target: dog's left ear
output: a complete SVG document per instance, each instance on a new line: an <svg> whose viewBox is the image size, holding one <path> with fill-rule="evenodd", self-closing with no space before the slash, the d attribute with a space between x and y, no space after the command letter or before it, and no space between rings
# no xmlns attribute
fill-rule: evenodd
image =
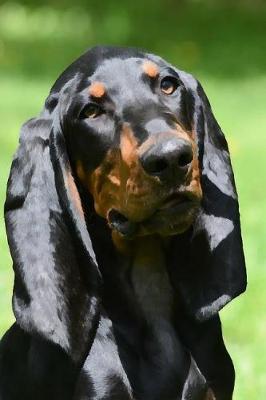
<svg viewBox="0 0 266 400"><path fill-rule="evenodd" d="M174 239L175 253L173 260L183 260L175 269L177 275L175 279L182 297L191 314L195 315L197 319L203 320L209 318L215 314L226 304L245 290L246 286L246 272L240 226L239 208L235 183L227 143L222 131L214 117L208 100L200 84L191 75L183 74L188 93L188 99L192 104L188 108L194 110L191 116L193 128L196 134L198 145L198 155L201 174L201 181L203 196L200 212L191 231Z"/></svg>

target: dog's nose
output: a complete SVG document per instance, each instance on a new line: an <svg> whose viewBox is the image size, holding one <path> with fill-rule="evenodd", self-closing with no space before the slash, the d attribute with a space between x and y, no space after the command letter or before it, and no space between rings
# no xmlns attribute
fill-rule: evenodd
<svg viewBox="0 0 266 400"><path fill-rule="evenodd" d="M178 176L181 178L186 175L193 159L193 151L190 142L181 138L168 138L168 139L159 141L150 147L145 153L141 155L140 160L142 166L146 173L153 176L158 176L162 180L167 180L176 178Z"/></svg>

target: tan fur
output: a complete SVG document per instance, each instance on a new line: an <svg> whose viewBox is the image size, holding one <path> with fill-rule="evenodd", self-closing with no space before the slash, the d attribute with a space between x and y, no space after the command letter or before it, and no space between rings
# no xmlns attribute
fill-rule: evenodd
<svg viewBox="0 0 266 400"><path fill-rule="evenodd" d="M210 389L209 388L206 394L205 400L216 400L216 398L212 390Z"/></svg>
<svg viewBox="0 0 266 400"><path fill-rule="evenodd" d="M84 214L80 197L73 177L70 170L69 172L68 170L66 177L66 181L67 187L69 191L73 202L80 215L80 216L84 217Z"/></svg>
<svg viewBox="0 0 266 400"><path fill-rule="evenodd" d="M139 221L150 215L150 207L143 207L144 204L150 205L150 198L154 196L154 179L146 176L139 162L137 150L138 145L133 133L129 126L125 124L121 132L120 145L120 149L113 149L107 152L106 156L100 165L94 171L89 174L86 173L80 161L76 166L78 176L83 184L87 188L94 198L94 204L96 212L106 219L110 209L114 208L133 221Z"/></svg>
<svg viewBox="0 0 266 400"><path fill-rule="evenodd" d="M200 200L202 197L202 190L200 180L201 176L200 175L199 163L198 158L198 152L196 143L195 138L195 132L193 132L191 137L191 141L193 152L192 171L192 176L191 181L189 186L189 190L195 194Z"/></svg>
<svg viewBox="0 0 266 400"><path fill-rule="evenodd" d="M77 174L82 182L87 188L92 195L94 199L94 204L96 212L103 217L107 218L107 214L112 204L117 204L119 196L120 180L118 169L119 165L119 150L110 150L107 154L100 166L96 168L93 172L89 174L85 172L81 162L78 163L77 168Z"/></svg>
<svg viewBox="0 0 266 400"><path fill-rule="evenodd" d="M144 62L142 66L144 73L145 73L151 78L155 78L157 77L159 73L159 69L157 65L156 64L148 60Z"/></svg>
<svg viewBox="0 0 266 400"><path fill-rule="evenodd" d="M106 93L106 90L104 84L101 82L95 81L97 82L92 83L88 90L89 90L89 94L94 97L99 98L103 97Z"/></svg>
<svg viewBox="0 0 266 400"><path fill-rule="evenodd" d="M124 124L121 134L120 143L121 155L122 159L126 164L129 168L133 165L132 164L136 163L137 155L137 150L138 144L133 132L128 124Z"/></svg>
<svg viewBox="0 0 266 400"><path fill-rule="evenodd" d="M176 123L175 126L175 130L172 132L180 138L187 140L190 142L191 142L192 137L190 133L191 132L186 131L180 124Z"/></svg>
<svg viewBox="0 0 266 400"><path fill-rule="evenodd" d="M151 136L140 146L132 130L128 124L124 124L121 131L119 148L109 150L102 162L94 171L87 173L84 169L81 162L78 162L76 166L78 176L83 184L93 196L95 209L98 214L108 220L108 213L112 208L118 211L132 222L140 222L148 220L159 206L165 196L163 190L163 185L158 177L149 175L145 172L140 163L139 158L156 140ZM197 148L193 134L184 130L180 125L176 124L176 129L162 134L165 138L170 137L175 135L188 141L192 144L193 152L193 158L192 165L187 174L185 182L186 186L186 191L199 199L202 197L200 182L200 176L197 155ZM148 235L152 225L148 225L142 224L137 234L144 235ZM115 235L114 239L119 247L125 247L125 245L120 243L120 238ZM180 230L187 226L187 219L180 221Z"/></svg>

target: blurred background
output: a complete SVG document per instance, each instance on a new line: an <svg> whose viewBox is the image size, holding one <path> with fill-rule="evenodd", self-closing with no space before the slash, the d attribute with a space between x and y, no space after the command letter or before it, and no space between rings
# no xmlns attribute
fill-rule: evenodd
<svg viewBox="0 0 266 400"><path fill-rule="evenodd" d="M27 0L15 2L0 2L0 201L1 209L0 232L0 337L13 321L11 302L13 279L12 263L9 254L3 218L3 209L7 179L13 154L17 145L20 125L27 119L39 113L52 84L65 67L89 47L98 44L111 44L141 47L162 56L178 67L193 73L203 84L212 105L214 112L228 139L240 200L243 236L249 279L248 291L222 311L225 341L235 364L237 377L234 400L260 400L265 398L266 388L266 319L265 315L266 305L265 287L266 283L266 197L265 193L266 125L266 2L262 0L237 1L225 0L136 0L132 1L118 0L37 0Z"/></svg>

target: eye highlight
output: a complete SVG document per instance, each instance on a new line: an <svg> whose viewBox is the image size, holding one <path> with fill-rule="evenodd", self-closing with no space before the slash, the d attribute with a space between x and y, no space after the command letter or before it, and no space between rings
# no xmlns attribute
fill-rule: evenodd
<svg viewBox="0 0 266 400"><path fill-rule="evenodd" d="M160 87L161 90L164 94L169 95L173 94L175 92L179 85L178 80L173 77L169 77L171 76L167 77L166 77L161 80Z"/></svg>
<svg viewBox="0 0 266 400"><path fill-rule="evenodd" d="M94 119L101 115L105 113L102 107L101 108L98 104L92 103L90 103L83 109L80 115L80 118L83 119Z"/></svg>

